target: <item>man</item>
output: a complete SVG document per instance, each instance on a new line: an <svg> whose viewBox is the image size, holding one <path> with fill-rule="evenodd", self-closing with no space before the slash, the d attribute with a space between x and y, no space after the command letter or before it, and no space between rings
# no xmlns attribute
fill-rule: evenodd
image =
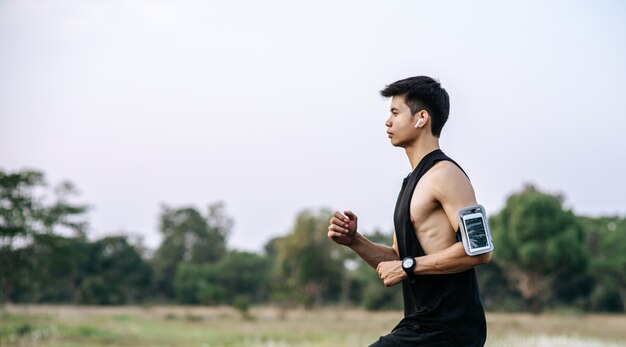
<svg viewBox="0 0 626 347"><path fill-rule="evenodd" d="M389 335L384 336L370 346L483 346L486 338L486 324L475 273L474 266L490 262L491 252L475 256L467 255L461 242L457 242L457 212L461 208L477 204L474 191L469 179L459 165L439 150L439 137L448 117L449 109L449 96L437 81L425 76L417 76L398 81L386 87L381 93L384 97L391 97L390 115L385 124L392 145L404 148L413 171L404 179L394 214L395 230L392 247L373 243L357 232L357 216L350 211L335 212L328 229L328 237L338 244L348 246L377 271L385 286L392 286L402 282L405 316ZM403 260L408 260L403 268Z"/></svg>

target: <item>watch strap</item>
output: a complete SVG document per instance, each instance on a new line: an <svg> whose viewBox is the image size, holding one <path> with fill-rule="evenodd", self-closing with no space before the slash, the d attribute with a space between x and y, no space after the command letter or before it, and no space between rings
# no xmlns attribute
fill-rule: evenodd
<svg viewBox="0 0 626 347"><path fill-rule="evenodd" d="M409 257L405 257L402 261L401 265L406 274L410 277L413 277L414 274L413 271L416 265L416 263L415 258ZM409 268L405 268L404 265L404 261L407 259L412 259L412 266Z"/></svg>

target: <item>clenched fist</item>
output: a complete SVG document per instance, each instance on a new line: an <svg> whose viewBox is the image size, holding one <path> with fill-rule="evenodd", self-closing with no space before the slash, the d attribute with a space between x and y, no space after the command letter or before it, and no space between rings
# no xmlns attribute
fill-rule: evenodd
<svg viewBox="0 0 626 347"><path fill-rule="evenodd" d="M399 260L380 262L377 267L377 271L385 286L390 287L402 281L408 277L407 274L402 267L402 262Z"/></svg>
<svg viewBox="0 0 626 347"><path fill-rule="evenodd" d="M355 238L357 227L357 216L353 212L349 211L344 211L345 215L337 211L335 211L333 216L330 221L330 224L328 230L328 237L333 241L341 245L350 246Z"/></svg>

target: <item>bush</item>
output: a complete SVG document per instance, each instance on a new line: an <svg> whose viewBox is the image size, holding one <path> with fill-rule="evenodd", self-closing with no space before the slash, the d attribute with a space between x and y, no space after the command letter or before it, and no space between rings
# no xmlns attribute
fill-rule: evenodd
<svg viewBox="0 0 626 347"><path fill-rule="evenodd" d="M249 313L249 299L247 296L243 295L237 295L233 301L233 307L239 311L244 319L250 319L252 318Z"/></svg>
<svg viewBox="0 0 626 347"><path fill-rule="evenodd" d="M363 303L366 309L372 311L402 309L403 307L401 292L401 286L399 285L389 288L385 287L382 283L372 283L366 287L363 296Z"/></svg>

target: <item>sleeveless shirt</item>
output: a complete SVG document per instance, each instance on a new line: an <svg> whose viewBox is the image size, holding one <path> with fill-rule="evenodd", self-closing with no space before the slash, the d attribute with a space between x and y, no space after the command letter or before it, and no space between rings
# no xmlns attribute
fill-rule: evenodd
<svg viewBox="0 0 626 347"><path fill-rule="evenodd" d="M472 268L463 272L451 274L423 275L417 275L403 281L402 285L404 304L404 317L394 330L405 325L418 325L422 328L439 329L446 331L455 337L461 346L483 346L486 338L486 322L478 287L476 271ZM410 204L415 187L423 175L439 161L450 161L464 171L456 162L437 149L426 155L419 163L410 175L405 178L396 204L394 215L394 224L400 259L424 256L425 252L419 242L414 228L410 218Z"/></svg>

